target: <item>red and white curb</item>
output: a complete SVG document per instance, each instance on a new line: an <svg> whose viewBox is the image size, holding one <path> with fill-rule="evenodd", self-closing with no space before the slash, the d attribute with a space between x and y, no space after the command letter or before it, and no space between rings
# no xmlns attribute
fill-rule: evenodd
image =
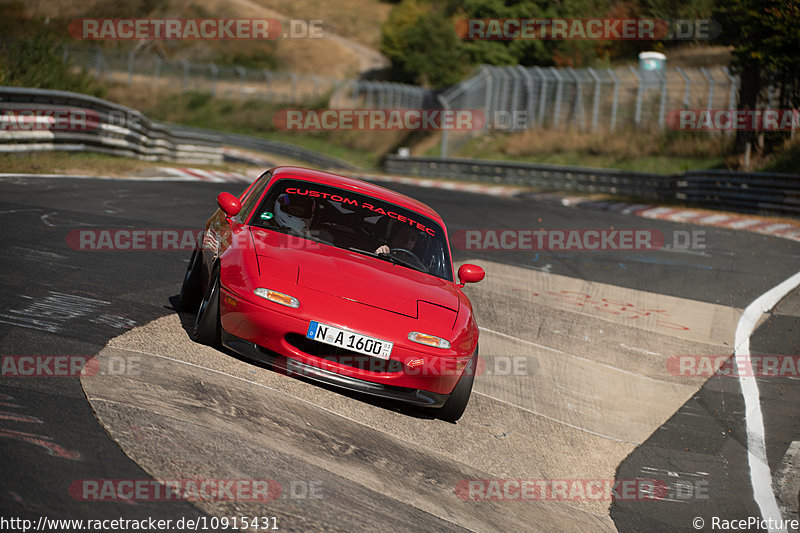
<svg viewBox="0 0 800 533"><path fill-rule="evenodd" d="M529 193L524 196L543 202L554 203L569 207L577 207L614 212L646 218L747 231L788 239L800 242L800 221L785 221L777 222L766 217L725 213L713 213L692 209L609 201L594 201L584 197L563 195L555 193L530 193L528 188L499 185L489 185L439 180L427 178L347 173L348 176L369 181L406 184L414 186L466 192L495 196L512 197L522 193ZM162 176L149 178L139 177L113 178L118 179L168 180L240 183L252 183L257 177L256 173L251 177L240 173L200 169L187 167L181 168L159 167ZM59 175L0 174L0 177L59 177ZM69 177L98 178L93 176L71 176Z"/></svg>
<svg viewBox="0 0 800 533"><path fill-rule="evenodd" d="M691 209L659 206L655 205L608 201L594 201L583 197L562 195L555 193L530 193L526 197L570 207L576 207L607 211L646 218L749 231L794 240L800 242L800 222L776 222L763 217L725 213L714 213ZM520 187L447 181L428 178L346 173L348 176L369 181L402 184L421 187L474 193L495 196L512 197L530 190ZM171 175L189 180L196 180L222 182L250 182L254 179L236 173L204 170L192 168L166 168L162 169Z"/></svg>
<svg viewBox="0 0 800 533"><path fill-rule="evenodd" d="M792 240L800 242L800 221L785 221L777 222L766 217L726 213L710 213L706 211L676 207L664 207L646 204L637 204L609 201L593 201L583 197L567 196L551 193L535 193L526 196L541 201L554 202L566 206L608 211L647 218L732 229L749 231Z"/></svg>
<svg viewBox="0 0 800 533"><path fill-rule="evenodd" d="M187 167L183 168L161 167L156 169L170 177L180 178L187 181L225 182L244 183L251 183L257 176L250 177L239 173L213 170L207 170Z"/></svg>

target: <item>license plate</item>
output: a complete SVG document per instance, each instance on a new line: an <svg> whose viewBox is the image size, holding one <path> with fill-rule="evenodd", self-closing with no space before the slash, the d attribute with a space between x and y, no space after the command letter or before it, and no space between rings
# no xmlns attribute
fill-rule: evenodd
<svg viewBox="0 0 800 533"><path fill-rule="evenodd" d="M321 323L311 320L307 334L307 338L367 355L387 360L389 359L393 345L393 343Z"/></svg>

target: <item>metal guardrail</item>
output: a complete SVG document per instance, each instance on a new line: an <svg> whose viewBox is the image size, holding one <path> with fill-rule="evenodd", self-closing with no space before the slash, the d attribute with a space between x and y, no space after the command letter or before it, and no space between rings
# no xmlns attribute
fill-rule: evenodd
<svg viewBox="0 0 800 533"><path fill-rule="evenodd" d="M202 163L217 163L223 160L221 137L206 133L182 132L151 120L138 111L94 97L77 93L30 88L0 87L0 108L3 112L3 126L0 130L0 152L17 152L50 150L87 151L126 156L147 160L184 161ZM43 113L58 112L73 117L82 117L84 121L71 119L61 123L45 117L33 118L23 125L17 123L8 128L8 117L22 118L34 111Z"/></svg>
<svg viewBox="0 0 800 533"><path fill-rule="evenodd" d="M0 87L0 112L4 121L0 124L0 153L43 151L87 151L132 157L139 159L204 163L222 163L224 159L223 145L230 145L256 151L282 155L323 168L353 170L357 168L347 162L294 145L254 137L180 125L159 123L151 120L138 111L95 97L78 93L31 88ZM39 111L46 114L57 110L65 113L76 112L85 118L90 116L91 124L54 124L52 120L31 121L23 127L8 124L6 113L17 113Z"/></svg>
<svg viewBox="0 0 800 533"><path fill-rule="evenodd" d="M282 155L301 161L324 168L350 170L357 170L357 167L345 161L301 147L296 145L239 134L220 132L201 128L171 124L170 127L177 131L198 134L214 134L220 137L223 144L256 151Z"/></svg>
<svg viewBox="0 0 800 533"><path fill-rule="evenodd" d="M587 193L602 193L661 201L672 201L732 211L800 216L800 176L769 173L747 173L718 170L691 171L675 175L663 175L608 169L560 166L517 162L433 157L406 158L391 154L385 160L386 173L414 176L454 178L464 180L502 184L522 185L556 190Z"/></svg>

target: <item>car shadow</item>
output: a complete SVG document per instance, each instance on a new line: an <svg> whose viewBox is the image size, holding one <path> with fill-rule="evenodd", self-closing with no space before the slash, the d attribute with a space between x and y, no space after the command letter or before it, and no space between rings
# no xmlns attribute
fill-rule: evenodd
<svg viewBox="0 0 800 533"><path fill-rule="evenodd" d="M413 418L429 420L438 420L430 409L422 408L396 401L338 387L323 382L319 382L303 376L294 375L289 377L352 399L366 403L385 410L399 413ZM194 325L195 315L180 310L179 295L169 297L170 306L164 306L177 314L182 327L190 338ZM272 365L246 357L220 345L213 348L237 360L246 364L285 375L272 369Z"/></svg>

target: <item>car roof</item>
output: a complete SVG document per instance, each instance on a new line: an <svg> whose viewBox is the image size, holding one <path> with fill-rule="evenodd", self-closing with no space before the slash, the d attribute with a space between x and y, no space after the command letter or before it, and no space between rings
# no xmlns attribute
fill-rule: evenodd
<svg viewBox="0 0 800 533"><path fill-rule="evenodd" d="M273 169L273 181L277 179L296 178L310 181L322 184L335 186L372 196L416 211L434 220L444 226L443 220L433 208L419 201L405 195L363 180L327 172L300 167L282 166Z"/></svg>

